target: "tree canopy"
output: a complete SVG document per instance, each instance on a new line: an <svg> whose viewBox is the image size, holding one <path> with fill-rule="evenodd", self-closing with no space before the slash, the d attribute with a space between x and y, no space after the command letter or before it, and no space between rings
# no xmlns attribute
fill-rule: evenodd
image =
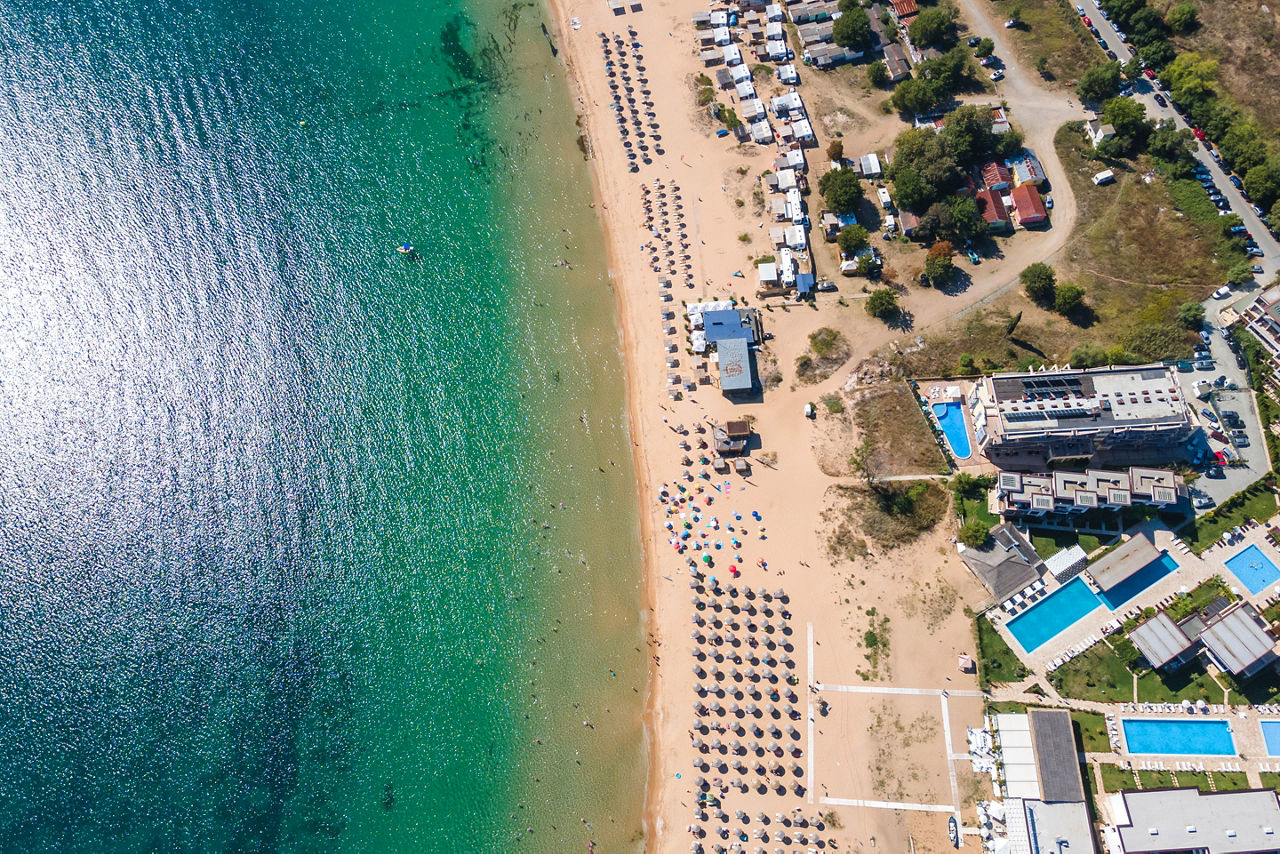
<svg viewBox="0 0 1280 854"><path fill-rule="evenodd" d="M896 314L899 308L894 291L888 288L884 288L872 292L868 298L865 305L867 313L874 317L883 318Z"/></svg>
<svg viewBox="0 0 1280 854"><path fill-rule="evenodd" d="M878 87L882 87L889 82L889 75L885 63L881 60L876 60L868 65L867 70L868 81L874 86Z"/></svg>
<svg viewBox="0 0 1280 854"><path fill-rule="evenodd" d="M982 38L973 52L979 58L986 58L991 56L994 52L995 47L994 42L991 38Z"/></svg>
<svg viewBox="0 0 1280 854"><path fill-rule="evenodd" d="M837 234L837 243L842 253L851 256L864 249L869 245L868 233L866 229L858 225L852 225L844 228Z"/></svg>
<svg viewBox="0 0 1280 854"><path fill-rule="evenodd" d="M1085 289L1073 284L1065 284L1057 287L1054 297L1054 309L1057 313L1067 316L1077 313L1084 307Z"/></svg>
<svg viewBox="0 0 1280 854"><path fill-rule="evenodd" d="M1145 106L1134 99L1127 97L1117 97L1109 100L1103 105L1102 116L1103 121L1113 126L1116 135L1111 139L1103 141L1098 147L1107 156L1129 156L1145 148L1148 138L1152 131L1152 123L1147 120Z"/></svg>
<svg viewBox="0 0 1280 854"><path fill-rule="evenodd" d="M860 7L855 7L842 13L841 17L835 21L832 31L832 40L838 45L856 50L865 50L870 43L872 32L870 25L870 19L866 11Z"/></svg>
<svg viewBox="0 0 1280 854"><path fill-rule="evenodd" d="M1034 302L1043 306L1054 304L1056 285L1056 276L1052 267L1042 262L1035 262L1022 270L1018 276L1028 297Z"/></svg>
<svg viewBox="0 0 1280 854"><path fill-rule="evenodd" d="M1198 302L1189 302L1181 305L1177 310L1176 319L1181 325L1190 330L1197 331L1203 327L1205 315L1205 309L1203 304Z"/></svg>
<svg viewBox="0 0 1280 854"><path fill-rule="evenodd" d="M919 47L942 47L951 45L955 40L955 26L950 12L940 7L923 8L908 27L908 34L913 44Z"/></svg>
<svg viewBox="0 0 1280 854"><path fill-rule="evenodd" d="M1076 87L1076 91L1081 100L1087 102L1100 102L1113 97L1118 93L1121 81L1121 71L1119 62L1113 61L1095 66L1085 71Z"/></svg>
<svg viewBox="0 0 1280 854"><path fill-rule="evenodd" d="M1172 31L1181 34L1187 33L1197 28L1199 24L1197 10L1193 4L1185 2L1171 7L1165 15L1165 22Z"/></svg>
<svg viewBox="0 0 1280 854"><path fill-rule="evenodd" d="M854 212L859 202L863 198L864 188L855 170L842 168L829 171L819 179L819 190L831 210L842 214Z"/></svg>

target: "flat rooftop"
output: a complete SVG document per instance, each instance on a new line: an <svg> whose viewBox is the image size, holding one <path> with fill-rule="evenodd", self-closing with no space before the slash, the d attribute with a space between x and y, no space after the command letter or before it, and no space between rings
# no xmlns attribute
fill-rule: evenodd
<svg viewBox="0 0 1280 854"><path fill-rule="evenodd" d="M1280 847L1280 807L1275 790L1234 791L1207 793L1194 788L1126 791L1110 797L1109 807L1126 854L1196 850L1214 854L1237 854L1241 852L1273 851Z"/></svg>
<svg viewBox="0 0 1280 854"><path fill-rule="evenodd" d="M1064 429L1158 426L1185 423L1187 419L1186 404L1172 369L1158 364L1139 367L1104 368L1086 371L1055 371L997 374L986 380L1001 429L1007 434Z"/></svg>

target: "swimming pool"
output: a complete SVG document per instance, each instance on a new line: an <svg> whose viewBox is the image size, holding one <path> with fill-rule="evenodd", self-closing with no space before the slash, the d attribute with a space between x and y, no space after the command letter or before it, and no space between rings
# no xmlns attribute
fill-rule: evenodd
<svg viewBox="0 0 1280 854"><path fill-rule="evenodd" d="M958 459L968 458L971 454L971 448L965 423L963 402L951 402L932 404L932 411L939 424L954 456Z"/></svg>
<svg viewBox="0 0 1280 854"><path fill-rule="evenodd" d="M1280 756L1280 721L1272 720L1265 720L1260 722L1264 739L1267 755L1272 756Z"/></svg>
<svg viewBox="0 0 1280 854"><path fill-rule="evenodd" d="M1125 718L1122 722L1128 752L1134 754L1175 755L1235 755L1236 751L1229 721L1218 719L1157 719L1153 720Z"/></svg>
<svg viewBox="0 0 1280 854"><path fill-rule="evenodd" d="M1102 606L1102 602L1081 577L1077 576L1065 585L1008 622L1007 626L1010 632L1027 653L1032 652L1088 614Z"/></svg>
<svg viewBox="0 0 1280 854"><path fill-rule="evenodd" d="M1167 551L1159 557L1113 587L1100 594L1103 601L1113 610L1118 610L1127 602L1161 579L1178 569L1178 564Z"/></svg>
<svg viewBox="0 0 1280 854"><path fill-rule="evenodd" d="M1280 570L1262 551L1256 544L1252 544L1225 562L1227 567L1251 593L1257 594L1274 582L1280 579Z"/></svg>

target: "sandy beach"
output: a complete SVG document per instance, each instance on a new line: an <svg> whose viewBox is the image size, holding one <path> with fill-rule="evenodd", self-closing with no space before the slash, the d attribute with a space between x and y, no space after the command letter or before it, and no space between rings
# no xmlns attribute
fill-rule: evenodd
<svg viewBox="0 0 1280 854"><path fill-rule="evenodd" d="M834 393L852 401L876 381L853 368L877 349L904 336L866 315L853 285L810 305L763 305L767 343L761 362L776 365L784 379L758 403L734 404L710 383L672 399L671 374L695 374L683 332L682 302L729 297L756 306L753 257L772 252L766 220L750 202L760 174L773 167L776 146L736 145L715 137L713 121L694 102L694 80L701 72L689 16L701 8L678 0L648 0L641 11L615 15L604 2L553 0L551 10L573 86L592 168L621 318L646 564L646 623L651 667L645 719L650 759L645 848L658 852L731 846L798 851L810 846L925 851L948 849L947 818L963 818L988 784L973 777L964 759L966 726L981 725L981 702L974 677L957 671L957 654L973 652L971 626L961 607L981 594L956 555L949 520L911 544L851 561L833 556L828 540L841 489L857 482L841 463L859 439L847 419L804 417L804 404ZM1016 236L961 296L928 292L910 305L918 332L1010 286L1022 266L1062 247L1074 210L1064 179L1058 199L1064 226L1046 234ZM749 475L702 473L699 428L747 417L758 440ZM808 335L823 325L844 329L853 345L850 361L819 384L794 385L791 365L808 350ZM634 87L653 160L631 172L613 103L606 62ZM905 125L864 102L860 113L838 112L828 124L842 124L846 150L882 149ZM804 67L801 90L822 127L824 99L832 83ZM811 182L825 167L823 151L830 138L822 132L808 155ZM758 81L762 99L786 91L776 80ZM660 302L661 278L672 278L672 302ZM1035 130L1051 137L1053 114ZM830 252L815 230L815 251Z"/></svg>

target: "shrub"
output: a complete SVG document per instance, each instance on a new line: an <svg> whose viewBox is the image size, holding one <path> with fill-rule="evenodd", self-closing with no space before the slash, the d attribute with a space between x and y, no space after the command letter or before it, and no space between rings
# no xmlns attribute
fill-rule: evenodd
<svg viewBox="0 0 1280 854"><path fill-rule="evenodd" d="M958 539L966 546L976 548L983 546L989 538L989 529L981 520L975 519L961 526Z"/></svg>
<svg viewBox="0 0 1280 854"><path fill-rule="evenodd" d="M1067 284L1057 287L1054 299L1054 310L1065 316L1078 312L1084 307L1085 290L1077 285Z"/></svg>
<svg viewBox="0 0 1280 854"><path fill-rule="evenodd" d="M867 72L868 81L875 87L884 87L889 81L889 75L885 64L882 60L877 60L868 65Z"/></svg>
<svg viewBox="0 0 1280 854"><path fill-rule="evenodd" d="M837 162L843 160L844 154L844 149L842 140L838 139L834 139L829 145L827 149L827 155L829 160Z"/></svg>
<svg viewBox="0 0 1280 854"><path fill-rule="evenodd" d="M883 318L891 316L897 313L899 309L896 296L893 290L885 288L872 292L866 302L866 310L872 317Z"/></svg>
<svg viewBox="0 0 1280 854"><path fill-rule="evenodd" d="M1189 330L1196 331L1202 328L1205 316L1205 309L1202 303L1195 302L1183 303L1178 309L1176 316L1177 322Z"/></svg>
<svg viewBox="0 0 1280 854"><path fill-rule="evenodd" d="M1042 262L1035 262L1022 270L1018 276L1028 297L1039 305L1045 306L1054 304L1056 288L1056 276L1052 267Z"/></svg>

